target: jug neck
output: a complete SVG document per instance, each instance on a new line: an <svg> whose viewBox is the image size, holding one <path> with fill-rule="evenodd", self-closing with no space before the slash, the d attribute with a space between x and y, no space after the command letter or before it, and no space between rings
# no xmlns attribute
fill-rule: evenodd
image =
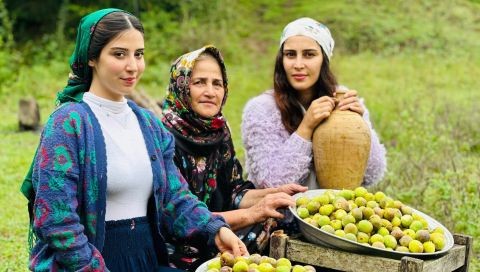
<svg viewBox="0 0 480 272"><path fill-rule="evenodd" d="M339 102L343 100L346 93L346 90L338 90L337 89L336 94L334 98L335 106L335 110L337 107Z"/></svg>

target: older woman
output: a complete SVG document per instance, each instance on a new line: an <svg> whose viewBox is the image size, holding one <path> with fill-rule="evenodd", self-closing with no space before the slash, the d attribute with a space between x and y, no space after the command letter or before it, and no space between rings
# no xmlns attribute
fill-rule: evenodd
<svg viewBox="0 0 480 272"><path fill-rule="evenodd" d="M218 49L212 46L207 46L179 57L172 65L170 83L164 104L162 121L175 137L175 152L174 161L189 184L190 190L214 212L221 215L248 247L250 252L260 251L265 245L265 240L270 225L264 222L269 218L284 218L277 209L296 204L290 195L297 192L306 191L305 187L294 184L285 185L278 188L257 190L252 183L242 179L242 168L236 157L229 128L221 111L227 99L228 87L225 65ZM188 239L180 246L176 246L172 255L173 265L183 269L194 269L201 261L211 256L206 245L196 243L194 239Z"/></svg>

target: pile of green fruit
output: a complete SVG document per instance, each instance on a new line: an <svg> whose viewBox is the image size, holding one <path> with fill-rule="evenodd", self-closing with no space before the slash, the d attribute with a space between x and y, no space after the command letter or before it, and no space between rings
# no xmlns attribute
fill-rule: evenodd
<svg viewBox="0 0 480 272"><path fill-rule="evenodd" d="M323 194L310 198L303 196L296 199L296 211L298 216L308 223L324 231L346 239L374 247L392 251L418 253L431 253L442 250L445 245L445 236L442 227L430 228L427 221L410 207L397 200L392 199L380 191L372 193L363 187L358 187L353 190L327 190Z"/></svg>
<svg viewBox="0 0 480 272"><path fill-rule="evenodd" d="M225 252L221 254L221 256L210 261L207 265L207 272L278 272L315 272L315 268L312 266L292 265L288 259L284 258L276 259L266 256L262 256L258 254L253 254L249 256L240 256L234 257L231 253Z"/></svg>

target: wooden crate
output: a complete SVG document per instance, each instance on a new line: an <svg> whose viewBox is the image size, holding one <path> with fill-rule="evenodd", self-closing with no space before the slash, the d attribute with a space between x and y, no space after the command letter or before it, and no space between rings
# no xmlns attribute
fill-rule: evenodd
<svg viewBox="0 0 480 272"><path fill-rule="evenodd" d="M361 272L384 271L430 272L451 271L468 271L471 249L473 237L459 234L454 234L454 245L448 253L438 258L434 259L423 260L406 256L399 260L369 255L358 254L329 248L303 241L299 239L289 237L280 230L272 233L270 244L270 256L277 259L283 257L287 258L292 261L332 269L343 271L357 271Z"/></svg>

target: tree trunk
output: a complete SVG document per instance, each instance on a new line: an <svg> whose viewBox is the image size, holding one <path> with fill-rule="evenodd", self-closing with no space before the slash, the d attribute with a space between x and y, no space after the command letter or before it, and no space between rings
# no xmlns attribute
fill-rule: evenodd
<svg viewBox="0 0 480 272"><path fill-rule="evenodd" d="M126 97L132 100L138 105L144 108L151 110L157 117L161 118L162 114L162 110L157 101L147 95L145 91L141 90L136 90Z"/></svg>
<svg viewBox="0 0 480 272"><path fill-rule="evenodd" d="M36 130L39 128L40 120L40 114L39 107L37 101L33 98L21 98L19 101L19 113L18 111L19 127L20 131L31 130Z"/></svg>

